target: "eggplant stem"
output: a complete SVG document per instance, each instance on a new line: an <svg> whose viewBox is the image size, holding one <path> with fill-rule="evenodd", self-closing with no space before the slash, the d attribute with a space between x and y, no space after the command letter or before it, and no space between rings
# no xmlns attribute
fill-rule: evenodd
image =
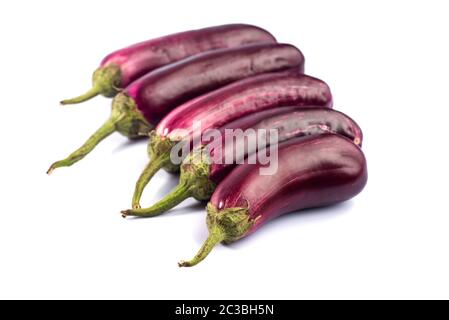
<svg viewBox="0 0 449 320"><path fill-rule="evenodd" d="M161 155L155 155L150 161L139 177L138 181L136 183L134 192L132 200L132 209L140 209L140 200L144 189L155 173L169 163L170 159L169 156Z"/></svg>
<svg viewBox="0 0 449 320"><path fill-rule="evenodd" d="M88 91L82 95L74 98L61 101L61 105L71 104L75 104L83 102L88 100L100 94L101 94L107 97L112 97L122 90L117 88L120 86L121 78L121 70L119 66L114 64L108 64L110 65L100 67L94 72L92 82L93 80L93 87Z"/></svg>
<svg viewBox="0 0 449 320"><path fill-rule="evenodd" d="M91 99L95 97L101 93L101 89L99 86L95 86L90 89L90 90L83 94L77 97L60 101L60 104L63 105L76 104L84 102Z"/></svg>
<svg viewBox="0 0 449 320"><path fill-rule="evenodd" d="M180 184L169 194L161 200L155 204L147 208L139 208L121 211L122 215L123 216L152 217L157 216L171 209L186 199L192 196L192 193L189 185L185 183L184 184Z"/></svg>
<svg viewBox="0 0 449 320"><path fill-rule="evenodd" d="M51 174L54 169L61 167L65 167L70 166L82 159L96 147L100 142L111 134L116 131L116 124L120 121L122 117L111 117L92 135L90 137L81 147L64 159L56 162L51 165L46 174Z"/></svg>
<svg viewBox="0 0 449 320"><path fill-rule="evenodd" d="M192 260L188 261L180 261L178 264L179 267L191 267L196 265L205 259L212 250L218 243L222 242L225 238L225 232L219 226L215 225L211 229L208 237L198 252Z"/></svg>

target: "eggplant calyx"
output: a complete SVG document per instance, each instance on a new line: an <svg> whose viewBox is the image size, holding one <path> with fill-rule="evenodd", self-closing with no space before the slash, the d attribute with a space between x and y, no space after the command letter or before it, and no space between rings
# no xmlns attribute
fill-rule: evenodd
<svg viewBox="0 0 449 320"><path fill-rule="evenodd" d="M205 147L200 148L197 148L189 154L183 162L181 168L180 184L188 185L190 190L191 196L200 201L208 200L212 195L217 185L209 178L210 170L210 156L205 151Z"/></svg>
<svg viewBox="0 0 449 320"><path fill-rule="evenodd" d="M115 64L110 64L106 66L99 67L94 73L92 78L93 86L99 89L99 93L107 97L112 97L121 91L120 87L121 83L121 71L120 67Z"/></svg>
<svg viewBox="0 0 449 320"><path fill-rule="evenodd" d="M74 98L63 100L60 102L62 105L75 104L81 103L91 99L100 94L107 97L112 97L121 91L120 87L121 79L121 72L120 67L114 64L107 65L109 66L100 67L94 72L92 80L93 83L92 88L85 93L81 95Z"/></svg>
<svg viewBox="0 0 449 320"><path fill-rule="evenodd" d="M114 99L112 104L112 108L111 119L114 119L116 131L130 138L136 138L144 136L147 136L153 127L143 116L141 112L139 111L135 102L131 97L124 93L119 93Z"/></svg>
<svg viewBox="0 0 449 320"><path fill-rule="evenodd" d="M179 267L192 267L204 260L216 245L221 242L230 243L244 237L254 224L255 220L250 217L249 214L248 208L238 207L219 210L209 202L207 209L207 224L209 231L209 236L195 257L189 261L181 261L178 263Z"/></svg>
<svg viewBox="0 0 449 320"><path fill-rule="evenodd" d="M223 231L225 235L223 241L226 243L230 243L235 241L245 236L250 229L254 224L255 220L250 217L248 208L242 207L225 208L220 210L210 203L208 203L207 208L207 220L206 220L209 230L213 229L214 226L219 226Z"/></svg>
<svg viewBox="0 0 449 320"><path fill-rule="evenodd" d="M171 139L167 137L162 137L157 134L155 130L154 130L149 133L149 137L150 137L148 146L147 151L150 158L151 159L160 157L164 157L168 159L163 166L166 171L175 173L179 171L179 166L172 163L170 159L172 149L175 145L181 141Z"/></svg>

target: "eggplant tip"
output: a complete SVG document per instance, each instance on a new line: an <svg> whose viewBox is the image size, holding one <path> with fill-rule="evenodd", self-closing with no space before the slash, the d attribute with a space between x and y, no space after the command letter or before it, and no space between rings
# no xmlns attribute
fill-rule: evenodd
<svg viewBox="0 0 449 320"><path fill-rule="evenodd" d="M178 267L187 267L191 265L187 264L189 263L183 260L182 260L178 262Z"/></svg>
<svg viewBox="0 0 449 320"><path fill-rule="evenodd" d="M123 218L127 218L128 216L128 210L123 210L125 211L121 211L120 213L122 217Z"/></svg>
<svg viewBox="0 0 449 320"><path fill-rule="evenodd" d="M55 169L53 165L51 166L50 167L46 172L47 175L51 175L54 170Z"/></svg>

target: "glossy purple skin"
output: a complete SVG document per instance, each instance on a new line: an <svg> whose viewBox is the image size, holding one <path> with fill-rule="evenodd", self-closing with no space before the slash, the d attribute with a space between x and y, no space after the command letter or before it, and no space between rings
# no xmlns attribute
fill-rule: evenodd
<svg viewBox="0 0 449 320"><path fill-rule="evenodd" d="M287 44L268 43L243 46L236 48L215 50L203 53L160 68L140 78L127 87L125 91L136 103L139 109L147 120L152 124L156 125L168 112L185 102L200 95L214 90L233 82L259 74L297 68L302 72L304 67L304 58L301 52L293 46Z"/></svg>
<svg viewBox="0 0 449 320"><path fill-rule="evenodd" d="M104 58L100 66L107 66L111 64L119 65L121 72L121 87L125 87L135 80L149 72L157 68L205 51L226 48L230 48L253 43L272 42L276 42L275 38L267 31L255 26L242 24L232 24L188 31L174 34L143 42L115 51Z"/></svg>
<svg viewBox="0 0 449 320"><path fill-rule="evenodd" d="M236 167L217 187L211 199L211 203L219 210L227 208L241 207L248 208L250 217L257 220L246 234L247 235L255 231L269 220L283 214L303 209L328 205L350 199L359 193L364 187L367 181L367 168L365 158L360 148L346 138L333 134L325 134L321 136L292 139L280 144L278 158L278 172L273 175L259 175L260 164L243 164Z"/></svg>
<svg viewBox="0 0 449 320"><path fill-rule="evenodd" d="M327 133L335 133L344 136L360 147L362 143L363 137L362 131L356 122L346 115L341 112L334 110L325 108L309 109L304 109L288 108L283 108L270 110L253 114L237 120L221 129L220 132L229 129L240 129L244 131L248 129L263 130L278 129L278 143L294 138ZM231 160L236 153L235 147L238 143L230 144L225 143L230 135L222 135L221 141L213 141L207 145L208 153L212 157L219 157L221 161L215 161L210 164L209 178L217 184L225 178L236 165L225 161L226 157ZM241 154L245 157L257 151L257 145L254 146L248 145L245 154ZM237 140L244 142L244 136L240 136ZM268 140L262 140L265 146L269 145ZM253 147L253 150L248 148Z"/></svg>
<svg viewBox="0 0 449 320"><path fill-rule="evenodd" d="M194 122L200 122L202 132L208 129L218 129L230 122L253 113L287 106L306 107L332 107L332 97L329 86L321 80L293 71L281 72L261 75L240 81L190 101L180 106L168 114L159 124L156 128L156 134L162 138L166 138L176 141L183 140L187 141L192 139L192 127Z"/></svg>

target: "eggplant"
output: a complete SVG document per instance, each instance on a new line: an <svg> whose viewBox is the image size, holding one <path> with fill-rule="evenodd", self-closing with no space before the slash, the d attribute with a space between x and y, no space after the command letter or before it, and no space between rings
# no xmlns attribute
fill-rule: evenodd
<svg viewBox="0 0 449 320"><path fill-rule="evenodd" d="M278 145L278 171L272 175L260 175L259 170L265 166L259 163L238 165L218 186L212 196L207 206L207 224L209 232L209 236L197 254L192 260L179 262L180 267L190 267L199 263L208 255L215 245L221 242L230 243L252 234L270 220L283 214L308 208L325 206L347 200L357 195L364 187L367 181L367 169L365 157L360 148L347 138L331 133L316 136L302 137L286 141Z"/></svg>
<svg viewBox="0 0 449 320"><path fill-rule="evenodd" d="M87 141L83 146L74 152L66 159L53 163L48 171L50 174L55 168L72 165L83 158L102 140L116 131L130 138L136 138L145 135L168 113L177 106L193 98L231 83L252 76L267 73L286 70L294 68L302 73L304 69L304 56L296 47L286 44L269 43L243 46L237 48L216 50L196 55L155 70L133 82L122 92L115 97L112 103L112 115Z"/></svg>
<svg viewBox="0 0 449 320"><path fill-rule="evenodd" d="M120 90L147 73L158 68L200 53L211 50L237 47L257 43L275 43L276 39L267 31L255 26L243 24L229 24L178 33L142 42L116 51L105 57L93 75L93 86L89 91L78 97L61 101L61 104L73 104L86 101L100 94L109 97L115 96Z"/></svg>
<svg viewBox="0 0 449 320"><path fill-rule="evenodd" d="M259 112L237 120L230 124L220 129L221 139L213 141L203 146L198 147L186 158L181 166L180 183L170 194L154 205L148 208L121 211L124 216L131 216L150 217L159 215L175 206L191 196L200 201L209 200L216 187L229 173L236 165L253 153L270 145L268 134L250 144L246 142L251 133L259 132L265 133L272 129L277 130L277 143L295 138L326 133L335 133L344 136L352 141L355 145L361 146L363 137L360 127L350 118L341 112L326 108L308 109L297 110L293 107L286 107ZM246 148L239 152L239 146L246 146ZM236 134L236 129L240 129L240 134ZM226 159L231 159L234 161L230 163Z"/></svg>
<svg viewBox="0 0 449 320"><path fill-rule="evenodd" d="M173 147L180 143L189 144L196 140L194 135L201 134L210 129L218 129L239 118L257 112L282 107L292 106L312 108L321 107L332 107L332 97L329 87L322 80L301 74L296 69L283 72L262 75L240 81L183 104L168 114L150 134L149 153L151 160L137 181L132 201L133 209L140 208L139 202L144 188L153 176L159 169L163 168L174 173L179 170L180 163L172 163L170 155ZM195 130L195 124L201 123L201 130Z"/></svg>

